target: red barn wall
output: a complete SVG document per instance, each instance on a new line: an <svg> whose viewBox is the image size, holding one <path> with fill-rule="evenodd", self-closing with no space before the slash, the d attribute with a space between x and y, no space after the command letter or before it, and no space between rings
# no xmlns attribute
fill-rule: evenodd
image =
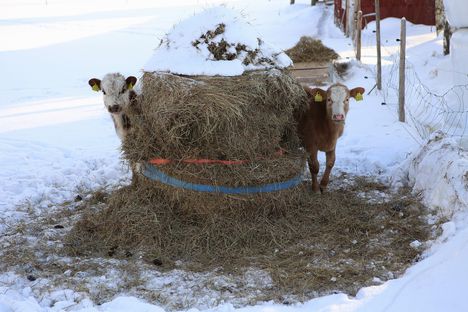
<svg viewBox="0 0 468 312"><path fill-rule="evenodd" d="M380 3L381 18L392 17L402 18L403 17L415 24L435 25L435 0L381 0ZM374 13L375 11L375 0L361 0L361 9L363 14ZM344 14L345 8L342 8L342 0L335 0L335 17L341 21ZM365 21L369 22L375 19L374 17L367 17Z"/></svg>

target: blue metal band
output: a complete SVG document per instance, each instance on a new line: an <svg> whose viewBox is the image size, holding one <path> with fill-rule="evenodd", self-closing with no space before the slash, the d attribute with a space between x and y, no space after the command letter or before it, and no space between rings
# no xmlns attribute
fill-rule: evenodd
<svg viewBox="0 0 468 312"><path fill-rule="evenodd" d="M229 187L223 186L217 186L202 184L196 184L180 180L167 175L158 169L153 165L147 163L144 166L142 174L148 178L165 184L184 189L202 192L233 194L247 194L271 192L287 189L299 185L302 181L302 172L295 177L287 181L262 185L256 186Z"/></svg>

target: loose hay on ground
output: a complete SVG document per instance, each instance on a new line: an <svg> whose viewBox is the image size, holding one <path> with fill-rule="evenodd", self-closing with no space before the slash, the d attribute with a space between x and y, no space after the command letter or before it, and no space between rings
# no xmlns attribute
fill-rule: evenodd
<svg viewBox="0 0 468 312"><path fill-rule="evenodd" d="M148 261L155 258L160 259L166 268L171 268L177 260L190 264L189 268L203 271L221 267L228 273L242 268L255 267L268 271L272 277L276 291L304 298L337 290L353 293L362 286L371 284L374 276L384 280L400 273L413 262L420 252L409 245L413 240L426 241L429 236L429 227L422 217L424 210L416 200L380 202L371 203L357 196L355 192L347 189L321 196L312 196L304 184L291 191L276 193L276 200L248 197L224 196L223 200L203 196L200 204L218 206L209 213L202 213L193 209L182 209L187 198L169 199L167 192L155 193L149 183L137 190L128 187L118 190L112 195L107 207L97 213L87 213L77 224L67 238L68 251L73 255L108 255L109 250L113 250L114 256L123 257L127 254L142 254ZM370 191L374 184L368 182L369 189L361 188L362 192Z"/></svg>
<svg viewBox="0 0 468 312"><path fill-rule="evenodd" d="M17 228L12 228L0 238L2 244L0 269L3 273L12 271L25 278L30 275L39 280L32 289L36 297L46 297L56 289L69 289L86 294L97 304L109 301L117 295L123 293L139 297L173 310L217 305L211 301L204 301L205 296L218 298L236 305L254 304L259 300L291 303L339 291L352 294L359 288L374 284L374 276L384 281L398 276L425 250L411 248L409 244L416 239L423 243L441 234L424 221L426 213L416 198L400 190L397 195L392 195L385 186L366 179L336 177L332 182L333 193L322 196L313 196L305 192L306 185L300 186L299 192L305 198L298 198L299 208L274 211L260 208L229 220L235 212L228 209L221 210L217 215L185 213L172 207L172 212L164 205L153 205L160 197L142 192L137 194L143 196L134 203L136 209L128 218L118 205L124 198L117 200L113 197L133 196L129 187L107 193L98 192L96 196L79 202L69 202L40 217L35 216ZM138 242L131 249L114 243L122 237L114 238L106 244L92 241L103 236L101 225L106 227L112 223L116 227L129 226L138 230L139 223L128 224L138 219L138 213L144 216L140 223L154 215L156 229L150 230L160 233L159 242L153 246L154 238L146 243ZM245 275L247 271L270 275L273 280L253 286ZM77 221L90 224L93 236L83 240L83 223L69 231ZM370 200L376 190L386 195L384 201L380 195ZM163 266L155 266L155 259L162 260ZM124 216L123 220L115 222L116 216ZM158 246L166 246L162 252L157 251ZM161 278L157 284L153 282L154 277ZM114 230L118 236L124 229ZM246 247L237 248L240 243Z"/></svg>

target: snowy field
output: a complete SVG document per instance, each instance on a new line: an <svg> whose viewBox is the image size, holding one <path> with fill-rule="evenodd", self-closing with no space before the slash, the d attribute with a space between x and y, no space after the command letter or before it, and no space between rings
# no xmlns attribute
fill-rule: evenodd
<svg viewBox="0 0 468 312"><path fill-rule="evenodd" d="M304 35L320 38L328 46L334 49L344 58L354 58L352 44L333 23L333 7L309 6L309 1L298 1L292 6L285 0L230 1L200 0L151 1L147 0L83 0L74 2L63 0L0 0L0 68L2 73L0 80L0 246L5 247L3 239L22 222L30 222L65 201L73 201L78 191L104 189L129 182L130 173L120 157L120 144L109 116L103 107L101 95L92 92L87 83L88 79L116 71L138 77L161 40L176 23L205 9L224 3L240 12L257 30L265 41L280 49L289 49ZM401 277L376 286L362 288L354 298L344 294L336 294L288 306L268 302L237 308L230 302L209 306L208 300L188 311L248 312L363 311L468 311L466 292L468 288L468 217L468 153L460 148L457 140L438 133L432 135L429 142L420 138L412 125L397 122L397 99L387 89L381 93L374 91L361 102L351 102L345 134L338 143L335 170L355 175L372 176L393 186L410 185L416 193L421 193L424 202L433 212L432 222L444 217L443 234L434 242L427 245L423 260L415 264ZM123 293L109 302L98 305L85 296L66 289L53 289L40 297L35 295L34 288L44 286L48 280L30 282L27 277L10 272L0 272L0 311L164 311L164 309ZM452 71L456 71L448 57L442 56L442 40L432 27L408 24L408 58L426 85L436 92L443 93L452 87ZM355 62L344 81L349 87L364 86L369 92L375 84L375 24L371 23L364 32L362 65ZM382 22L384 80L392 74L393 61L398 50L399 20L387 19ZM161 277L177 282L179 271ZM102 276L112 285L114 275ZM190 58L180 60L190 65ZM204 297L217 296L208 292ZM188 297L194 293L186 291Z"/></svg>

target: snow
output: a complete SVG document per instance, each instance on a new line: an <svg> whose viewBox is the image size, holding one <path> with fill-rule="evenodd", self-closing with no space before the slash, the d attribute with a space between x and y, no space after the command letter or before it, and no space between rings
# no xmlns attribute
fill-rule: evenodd
<svg viewBox="0 0 468 312"><path fill-rule="evenodd" d="M468 55L468 29L460 29L454 32L450 40L450 56L452 64L452 67L457 69L453 75L453 85L462 85L467 83L468 79L468 60L466 56ZM465 97L465 102L468 102L468 97Z"/></svg>
<svg viewBox="0 0 468 312"><path fill-rule="evenodd" d="M123 312L130 311L153 312L165 312L162 308L157 307L144 302L134 297L127 297L123 296L115 299L110 302L104 304L98 309L93 308L89 309L90 308L85 308L81 310L76 310L78 311L95 312L93 311L110 312Z"/></svg>
<svg viewBox="0 0 468 312"><path fill-rule="evenodd" d="M246 70L253 70L264 69L272 67L285 68L292 65L292 62L284 52L264 42L262 38L241 14L224 6L219 6L208 9L181 22L174 27L161 42L153 55L143 68L146 72L163 71L185 75L207 75L212 76L216 75L229 76L241 75ZM209 49L209 44L219 44L224 43L228 45L227 53L233 54L233 59L217 59ZM259 52L252 63L245 63L249 58L248 51ZM270 59L274 64L268 64L257 61L262 58ZM242 45L240 54L236 49ZM186 63L182 60L191 60ZM210 37L209 32L214 32ZM218 34L217 29L221 29Z"/></svg>
<svg viewBox="0 0 468 312"><path fill-rule="evenodd" d="M459 28L464 27L468 27L468 22L466 18L468 14L468 3L463 0L444 0L444 5L446 17L451 26L452 27Z"/></svg>
<svg viewBox="0 0 468 312"><path fill-rule="evenodd" d="M410 158L409 172L410 182L413 187L415 192L422 192L424 201L426 205L438 210L444 216L450 217L457 213L465 212L468 205L468 153L459 147L459 145L453 139L444 137L444 135L436 132L422 149L414 153Z"/></svg>
<svg viewBox="0 0 468 312"><path fill-rule="evenodd" d="M333 24L333 7L309 6L309 1L299 1L293 6L284 0L229 1L230 12L215 6L223 1L175 0L171 1L127 0L83 0L72 3L64 0L3 0L0 15L0 66L3 74L0 78L0 233L4 234L11 227L32 215L38 216L61 202L72 200L81 189L93 190L129 182L129 170L120 158L120 144L100 96L91 92L87 83L88 78L116 71L136 77L151 55L164 54L166 58L150 65L172 70L178 68L193 73L203 68L204 72L228 75L240 73L247 69L235 62L221 65L207 65L206 54L191 52L178 55L152 51L161 39L170 39L181 49L205 31L219 24L218 14L223 14L239 23L240 28L224 35L231 40L242 40L254 45L258 36L275 46L268 49L271 54L290 47L303 35L316 36L345 57L353 58L352 44ZM375 84L375 24L371 22L363 33L363 50L362 65L354 61L345 82L349 87L363 86L367 90L362 102L351 101L345 133L338 143L335 170L352 174L376 176L395 185L408 184L421 194L425 204L434 211L434 218L446 218L442 234L434 243L413 242L414 248L428 248L422 260L412 266L402 277L375 286L364 288L353 298L343 294L335 294L288 306L267 302L253 306L235 307L232 302L210 307L195 307L187 311L234 312L377 311L467 311L468 271L465 266L468 255L468 156L456 138L437 133L426 139L421 139L413 124L403 124L397 121L395 97L390 82L398 49L399 21L395 19L382 20L384 91L367 94ZM32 282L13 272L0 272L0 312L13 311L153 311L160 312L165 310L124 293L100 305L69 289L54 289L40 297L34 295L33 289L48 282L44 280ZM466 66L463 56L465 35L454 35L454 45L461 46L452 56L457 63L442 55L442 40L427 26L408 24L408 62L432 90L442 93L453 87L453 74ZM162 277L195 302L194 293L182 283L188 278L179 272L167 272ZM188 29L196 16L205 16L200 29ZM177 26L182 28L183 40L175 40ZM101 283L113 284L116 277L110 274ZM194 274L191 281L196 284L201 277ZM207 293L208 297L215 298L217 294ZM266 278L258 283L269 283ZM288 60L278 60L283 65Z"/></svg>

